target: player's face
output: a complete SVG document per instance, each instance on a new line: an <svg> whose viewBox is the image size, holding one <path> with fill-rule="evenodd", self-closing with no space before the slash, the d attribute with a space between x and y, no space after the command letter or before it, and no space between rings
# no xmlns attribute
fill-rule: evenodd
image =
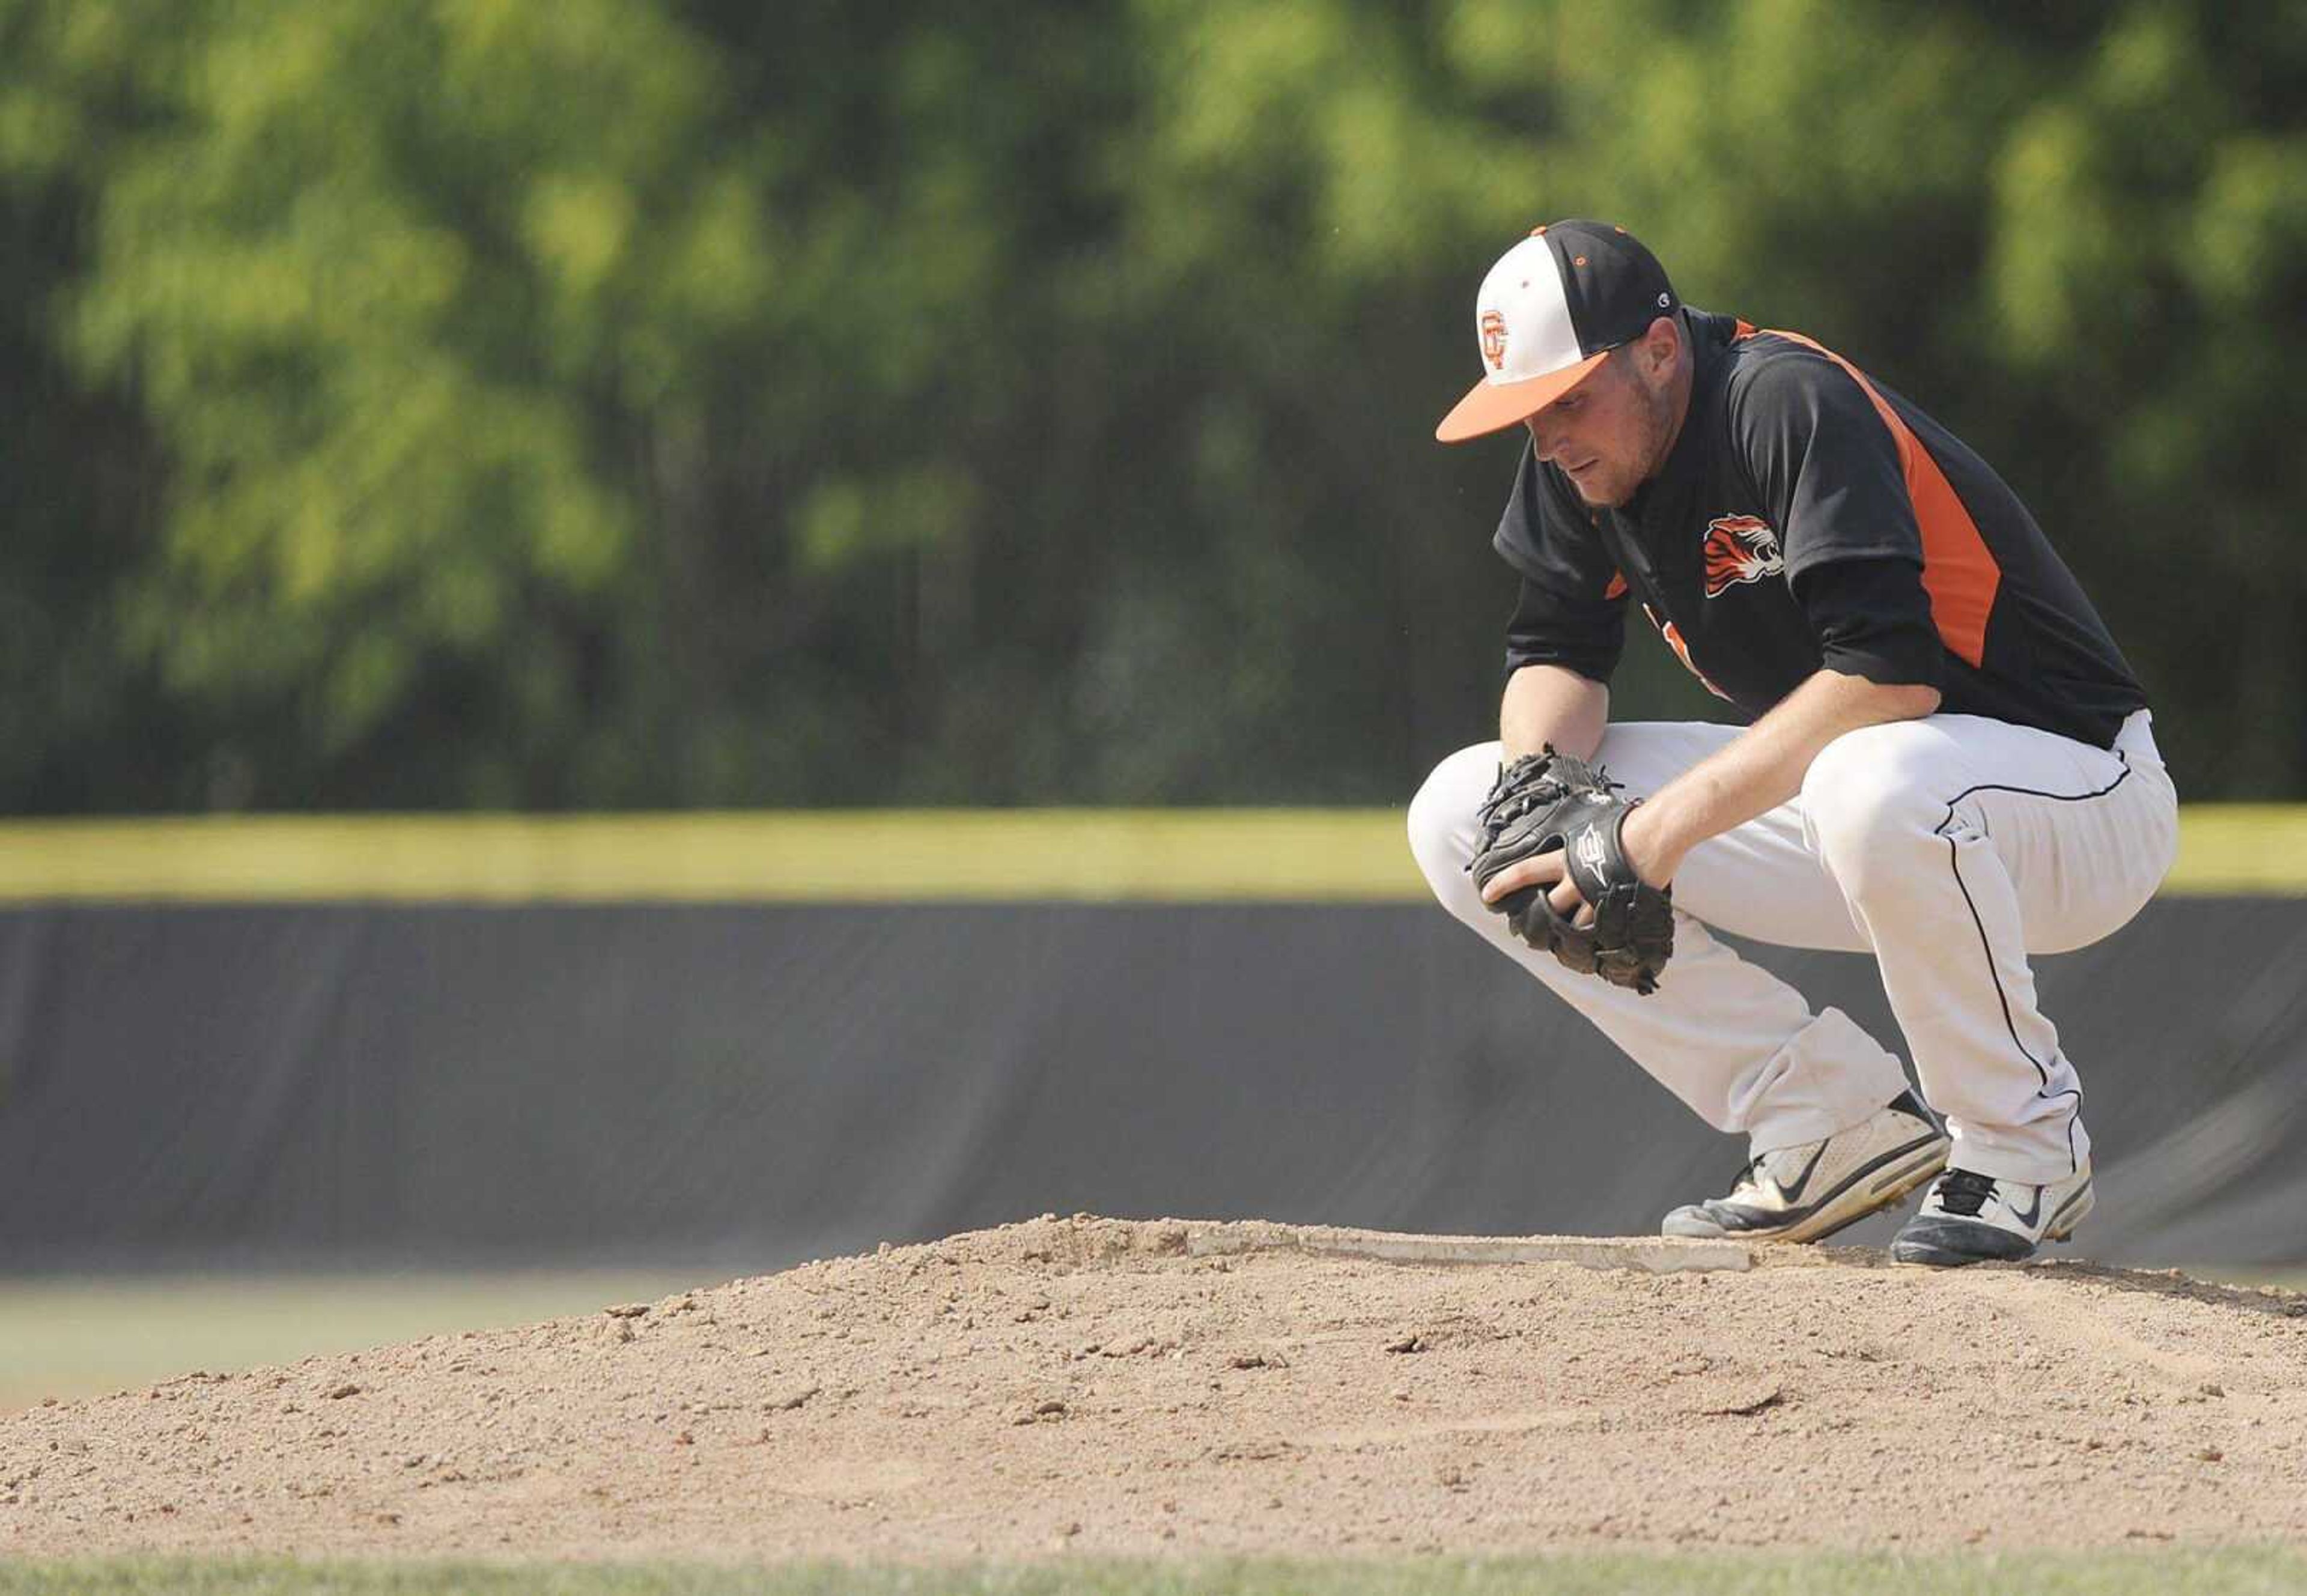
<svg viewBox="0 0 2307 1596"><path fill-rule="evenodd" d="M1623 506L1665 461L1677 425L1671 379L1671 349L1662 375L1647 339L1619 349L1575 388L1525 421L1539 458L1560 467L1586 502L1599 507Z"/></svg>

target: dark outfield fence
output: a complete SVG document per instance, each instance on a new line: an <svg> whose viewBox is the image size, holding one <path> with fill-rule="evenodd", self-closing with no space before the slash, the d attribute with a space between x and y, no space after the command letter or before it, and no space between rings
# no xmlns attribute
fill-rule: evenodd
<svg viewBox="0 0 2307 1596"><path fill-rule="evenodd" d="M0 1266L28 1269L324 1261L340 1265L717 1258L745 1268L1055 1211L1288 1219L1451 1231L1645 1231L1667 1206L1722 1188L1741 1157L1534 985L1417 897L1393 816L868 817L812 821L241 823L171 828L46 827L0 840ZM2126 1263L2264 1265L2307 1261L2307 894L2297 819L2192 814L2177 886L2117 938L2039 965L2045 998L2084 1075L2103 1194L2078 1251ZM1869 960L1759 948L1755 957L1896 1041Z"/></svg>

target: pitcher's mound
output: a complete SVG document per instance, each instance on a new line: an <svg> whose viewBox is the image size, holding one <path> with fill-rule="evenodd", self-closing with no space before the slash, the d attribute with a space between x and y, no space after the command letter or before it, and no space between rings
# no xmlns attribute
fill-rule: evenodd
<svg viewBox="0 0 2307 1596"><path fill-rule="evenodd" d="M0 1553L85 1554L124 1549L707 1557L948 1557L1085 1552L1501 1551L1578 1545L2108 1546L2142 1540L2307 1540L2307 1298L2071 1264L1914 1272L1865 1251L1546 1240L1515 1242L1087 1216L1033 1221L549 1323L165 1386L0 1419Z"/></svg>

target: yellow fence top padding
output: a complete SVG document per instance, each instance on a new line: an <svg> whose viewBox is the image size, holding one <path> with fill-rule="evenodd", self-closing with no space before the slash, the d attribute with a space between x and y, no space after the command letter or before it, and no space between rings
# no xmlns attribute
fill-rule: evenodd
<svg viewBox="0 0 2307 1596"><path fill-rule="evenodd" d="M1406 898L1422 891L1399 815L1365 811L951 810L658 814L625 816L261 817L121 822L29 823L0 828L0 901L60 899L600 901L1269 900Z"/></svg>
<svg viewBox="0 0 2307 1596"><path fill-rule="evenodd" d="M50 820L0 824L0 904L67 901L537 901L905 902L972 900L1414 902L1426 893L1409 855L1401 812L1379 810L955 810L682 813L622 816L236 817L127 820ZM2307 894L2307 807L2194 806L2183 812L2181 855L2166 892Z"/></svg>
<svg viewBox="0 0 2307 1596"><path fill-rule="evenodd" d="M2183 805L2179 855L2164 890L2184 894L2307 894L2307 805Z"/></svg>

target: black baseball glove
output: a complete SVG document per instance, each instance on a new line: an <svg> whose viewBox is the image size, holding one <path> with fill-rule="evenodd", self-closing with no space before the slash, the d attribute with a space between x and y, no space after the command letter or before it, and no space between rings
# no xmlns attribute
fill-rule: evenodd
<svg viewBox="0 0 2307 1596"><path fill-rule="evenodd" d="M1549 743L1540 753L1523 756L1505 768L1478 814L1484 841L1468 866L1479 890L1512 865L1546 853L1563 850L1567 874L1595 914L1592 924L1581 927L1555 910L1543 888L1532 887L1511 894L1492 906L1505 914L1512 931L1533 947L1551 953L1567 967L1650 995L1673 951L1671 891L1643 883L1625 857L1620 837L1625 817L1638 801L1617 797L1618 785L1586 761L1557 752Z"/></svg>

